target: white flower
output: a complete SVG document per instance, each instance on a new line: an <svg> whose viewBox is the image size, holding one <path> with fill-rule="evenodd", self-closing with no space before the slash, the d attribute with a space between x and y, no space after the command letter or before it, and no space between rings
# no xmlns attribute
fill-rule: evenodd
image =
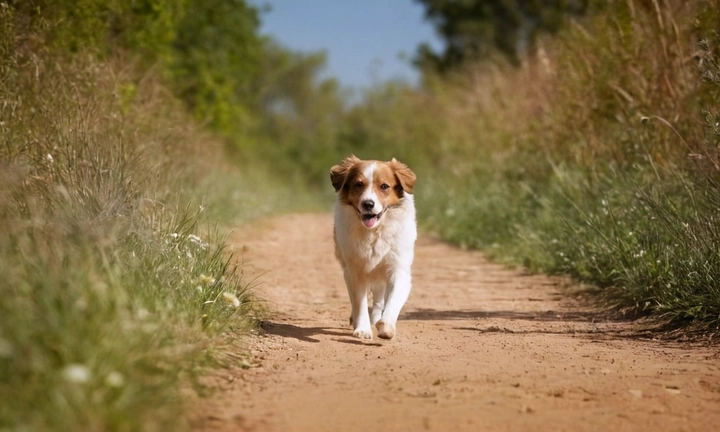
<svg viewBox="0 0 720 432"><path fill-rule="evenodd" d="M204 249L208 247L208 244L204 242L201 238L196 235L190 233L187 237L190 241L194 243L200 247Z"/></svg>
<svg viewBox="0 0 720 432"><path fill-rule="evenodd" d="M239 307L241 303L240 301L235 294L224 292L222 295L223 299L229 303L231 303L235 308Z"/></svg>
<svg viewBox="0 0 720 432"><path fill-rule="evenodd" d="M116 371L112 371L106 376L105 380L105 384L110 387L120 387L124 385L124 376L120 373Z"/></svg>
<svg viewBox="0 0 720 432"><path fill-rule="evenodd" d="M136 316L138 320L144 320L150 316L150 312L147 309L143 308L139 308L136 312Z"/></svg>
<svg viewBox="0 0 720 432"><path fill-rule="evenodd" d="M46 158L51 164L54 160L54 159L51 154L47 154L46 157Z"/></svg>
<svg viewBox="0 0 720 432"><path fill-rule="evenodd" d="M0 338L0 358L9 358L13 356L15 350L14 349L13 345L8 341L6 339Z"/></svg>
<svg viewBox="0 0 720 432"><path fill-rule="evenodd" d="M83 384L88 382L91 377L91 373L88 367L84 365L80 364L70 364L63 369L62 374L65 379L70 382L79 384Z"/></svg>
<svg viewBox="0 0 720 432"><path fill-rule="evenodd" d="M201 274L199 277L200 282L203 284L211 285L211 284L215 283L216 279L210 276L206 276L205 274Z"/></svg>

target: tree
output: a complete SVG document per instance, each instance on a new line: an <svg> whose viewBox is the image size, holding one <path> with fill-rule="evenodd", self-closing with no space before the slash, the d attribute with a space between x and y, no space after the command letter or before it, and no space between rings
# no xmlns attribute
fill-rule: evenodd
<svg viewBox="0 0 720 432"><path fill-rule="evenodd" d="M498 51L507 57L511 63L518 64L522 53L532 49L539 34L555 32L560 28L566 16L584 14L588 6L589 0L415 0L424 5L426 9L426 18L434 24L439 34L446 42L445 52L439 54L432 51L427 44L421 44L415 62L421 67L428 67L443 72L467 62L485 59L494 52Z"/></svg>
<svg viewBox="0 0 720 432"><path fill-rule="evenodd" d="M260 22L257 9L244 0L186 0L184 15L177 25L176 37L172 43L173 49L171 69L176 90L184 101L188 103L199 119L209 122L216 129L231 133L237 123L248 116L247 110L251 97L250 88L257 73L262 54L262 47L258 32Z"/></svg>

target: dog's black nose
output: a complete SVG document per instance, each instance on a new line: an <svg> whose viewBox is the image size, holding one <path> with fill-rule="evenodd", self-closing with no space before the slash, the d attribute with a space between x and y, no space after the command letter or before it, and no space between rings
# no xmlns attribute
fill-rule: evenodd
<svg viewBox="0 0 720 432"><path fill-rule="evenodd" d="M361 205L363 209L368 211L373 209L375 205L374 201L367 199L369 200L364 200L361 204Z"/></svg>

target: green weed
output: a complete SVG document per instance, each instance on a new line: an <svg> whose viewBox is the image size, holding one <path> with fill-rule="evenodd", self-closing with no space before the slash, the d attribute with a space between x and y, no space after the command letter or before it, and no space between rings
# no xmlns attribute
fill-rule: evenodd
<svg viewBox="0 0 720 432"><path fill-rule="evenodd" d="M210 366L238 360L237 336L245 333L261 310L224 249L224 239L199 203L186 204L211 169L230 169L223 162L223 144L196 129L161 85L149 76L139 82L132 100L122 89L133 79L118 67L79 56L71 63L51 57L4 69L0 87L0 223L4 230L0 238L0 314L0 428L10 430L178 430L186 426L183 408L189 397L183 392ZM221 201L213 192L223 193L230 188L215 176L216 190L204 188L208 201ZM248 184L234 175L232 187L248 191Z"/></svg>

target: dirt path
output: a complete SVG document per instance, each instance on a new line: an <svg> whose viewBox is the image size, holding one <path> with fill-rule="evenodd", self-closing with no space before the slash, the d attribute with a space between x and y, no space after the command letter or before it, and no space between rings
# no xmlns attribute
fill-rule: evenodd
<svg viewBox="0 0 720 432"><path fill-rule="evenodd" d="M289 215L242 228L232 237L232 246L242 253L247 277L262 275L259 291L273 313L263 332L251 341L254 366L228 378L227 389L202 409L204 417L195 422L198 430L227 431L518 431L541 430L572 431L594 430L611 431L720 431L720 352L717 347L693 347L638 337L632 324L574 304L562 292L567 289L560 279L527 275L486 262L481 253L464 251L425 237L419 238L413 270L413 292L401 315L396 339L363 342L352 337L347 321L350 309L340 268L333 255L331 215Z"/></svg>

